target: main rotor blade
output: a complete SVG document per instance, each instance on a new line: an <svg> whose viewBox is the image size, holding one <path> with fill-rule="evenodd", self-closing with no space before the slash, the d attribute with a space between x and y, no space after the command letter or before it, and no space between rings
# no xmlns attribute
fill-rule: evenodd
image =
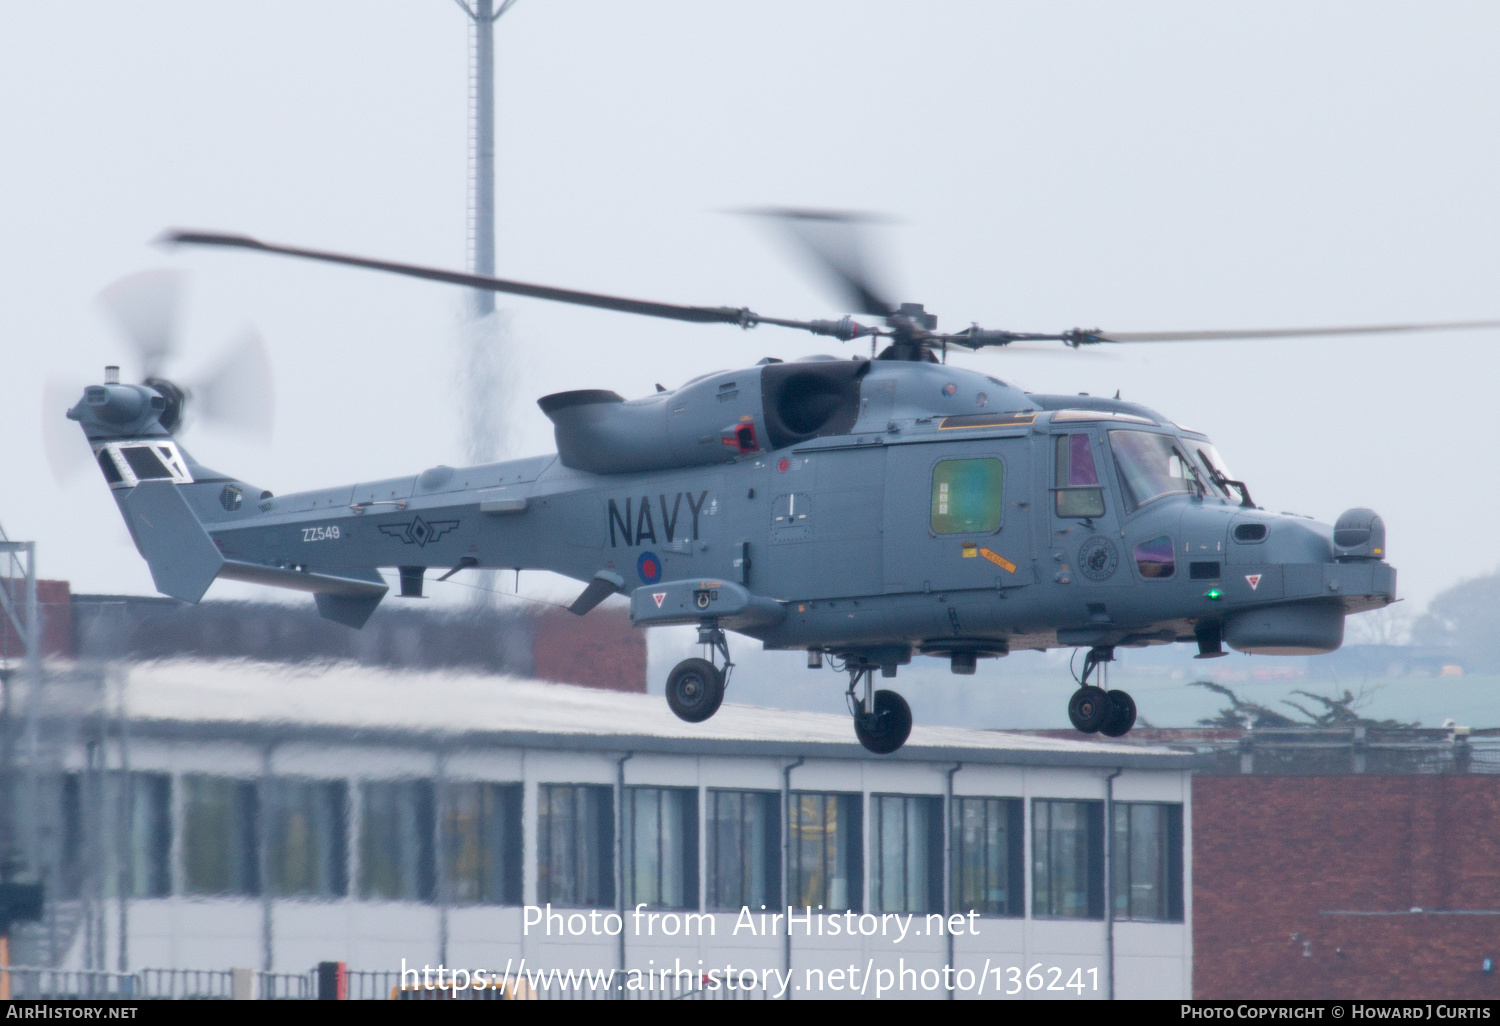
<svg viewBox="0 0 1500 1026"><path fill-rule="evenodd" d="M1218 330L1151 332L1119 332L1081 331L1076 334L1083 345L1095 342L1136 343L1239 340L1402 333L1445 330L1468 330L1500 327L1500 320L1480 321L1438 322L1353 326L1244 330Z"/></svg>
<svg viewBox="0 0 1500 1026"><path fill-rule="evenodd" d="M247 249L379 271L484 290L641 315L698 323L730 323L748 327L761 322L801 326L801 322L781 322L761 317L748 310L725 307L702 307L653 302L519 282L486 276L263 242L244 235L184 230L169 230L160 241L175 245L187 244Z"/></svg>
<svg viewBox="0 0 1500 1026"><path fill-rule="evenodd" d="M888 290L878 285L866 262L869 246L860 226L880 219L866 214L784 208L756 208L741 212L771 221L796 243L805 255L830 277L854 312L883 317L893 314L897 307L888 297Z"/></svg>

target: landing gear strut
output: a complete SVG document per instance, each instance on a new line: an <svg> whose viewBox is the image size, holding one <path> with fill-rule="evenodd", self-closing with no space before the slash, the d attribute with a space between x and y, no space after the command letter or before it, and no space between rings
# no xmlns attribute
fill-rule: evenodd
<svg viewBox="0 0 1500 1026"><path fill-rule="evenodd" d="M866 749L876 754L891 754L903 746L908 738L912 725L912 716L908 703L897 692L886 690L874 690L873 681L874 667L849 668L850 684L846 695L853 718L856 737Z"/></svg>
<svg viewBox="0 0 1500 1026"><path fill-rule="evenodd" d="M1089 683L1090 678L1107 680L1106 665L1114 659L1113 647L1095 646L1086 655L1079 688L1071 697L1068 704L1068 714L1073 727L1083 733L1101 733L1109 737L1122 737L1133 727L1136 719L1136 705L1128 693L1118 689L1106 691L1103 687Z"/></svg>
<svg viewBox="0 0 1500 1026"><path fill-rule="evenodd" d="M688 722L701 722L713 716L721 705L733 665L724 633L716 624L708 623L699 626L699 642L704 645L706 658L689 658L678 663L669 674L666 684L666 698L669 706L676 716ZM715 657L722 658L723 666L718 668L713 661Z"/></svg>

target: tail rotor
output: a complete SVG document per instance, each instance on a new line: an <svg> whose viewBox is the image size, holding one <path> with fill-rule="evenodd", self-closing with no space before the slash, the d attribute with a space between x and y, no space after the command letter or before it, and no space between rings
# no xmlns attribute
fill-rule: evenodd
<svg viewBox="0 0 1500 1026"><path fill-rule="evenodd" d="M267 348L256 329L246 328L206 373L182 383L166 376L179 356L179 326L181 302L186 282L182 272L165 268L140 272L118 280L101 291L97 302L119 331L142 383L158 392L167 402L157 421L175 436L194 423L267 442L274 427L274 377ZM81 395L84 385L62 376L50 376L43 390L42 433L49 466L57 483L66 483L93 459L87 444L63 415Z"/></svg>

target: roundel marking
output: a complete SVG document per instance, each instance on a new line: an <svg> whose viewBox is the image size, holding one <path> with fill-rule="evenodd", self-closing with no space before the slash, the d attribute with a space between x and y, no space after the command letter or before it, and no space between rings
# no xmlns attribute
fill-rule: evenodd
<svg viewBox="0 0 1500 1026"><path fill-rule="evenodd" d="M1119 559L1117 550L1109 539L1102 537L1095 537L1084 543L1079 550L1078 565L1081 572L1090 579L1100 581L1107 579L1114 574L1118 566Z"/></svg>
<svg viewBox="0 0 1500 1026"><path fill-rule="evenodd" d="M660 580L662 571L660 560L655 553L647 551L641 554L637 562L637 572L644 583L651 584Z"/></svg>
<svg viewBox="0 0 1500 1026"><path fill-rule="evenodd" d="M784 473L789 469L790 463L789 459L783 458L778 461L777 467L778 471Z"/></svg>

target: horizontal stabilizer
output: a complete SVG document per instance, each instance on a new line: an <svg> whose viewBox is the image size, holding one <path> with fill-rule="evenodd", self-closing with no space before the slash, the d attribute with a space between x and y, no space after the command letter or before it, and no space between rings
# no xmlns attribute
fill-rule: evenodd
<svg viewBox="0 0 1500 1026"><path fill-rule="evenodd" d="M188 602L197 603L225 565L225 560L173 481L148 481L137 484L120 503L159 592Z"/></svg>
<svg viewBox="0 0 1500 1026"><path fill-rule="evenodd" d="M383 597L389 589L377 571L351 569L345 573L333 573L296 570L230 560L225 562L218 575L223 578L320 594Z"/></svg>

